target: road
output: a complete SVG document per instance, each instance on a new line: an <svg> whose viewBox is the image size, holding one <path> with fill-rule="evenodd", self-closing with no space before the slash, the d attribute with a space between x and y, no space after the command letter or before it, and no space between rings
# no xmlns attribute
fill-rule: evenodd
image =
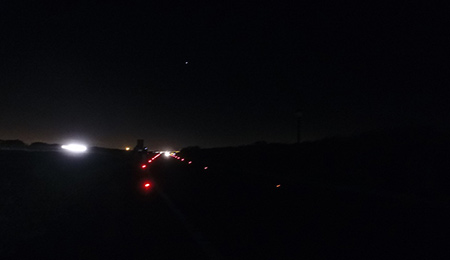
<svg viewBox="0 0 450 260"><path fill-rule="evenodd" d="M187 160L161 156L148 163L153 154L144 159L121 154L88 154L83 157L72 157L57 153L2 153L1 167L6 171L2 173L1 254L7 259L55 258L74 259L110 258L119 259L334 259L344 257L367 259L393 258L418 259L448 255L448 212L443 208L429 206L350 192L312 188L267 180L241 177L234 173L226 174L213 168L205 169L201 161L195 161L189 164ZM142 186L147 179L152 185L147 189ZM140 168L145 161L147 168Z"/></svg>

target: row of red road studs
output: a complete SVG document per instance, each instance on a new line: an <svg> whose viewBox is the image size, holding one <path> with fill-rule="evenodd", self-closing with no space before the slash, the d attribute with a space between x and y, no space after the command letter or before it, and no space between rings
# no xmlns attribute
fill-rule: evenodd
<svg viewBox="0 0 450 260"><path fill-rule="evenodd" d="M170 156L174 158L183 162L186 161L185 158L182 158L178 156L175 154L171 154ZM188 164L192 164L194 162L190 161L187 161ZM203 169L206 170L209 168L206 166L204 166Z"/></svg>
<svg viewBox="0 0 450 260"><path fill-rule="evenodd" d="M157 159L161 154L159 152L158 154L154 156L146 162L150 163ZM147 168L147 164L142 164L141 167L142 169L146 169Z"/></svg>
<svg viewBox="0 0 450 260"><path fill-rule="evenodd" d="M148 164L152 163L154 161L160 156L162 155L159 153L157 154L147 161ZM149 189L151 186L150 182L149 181L145 181L143 185L145 189ZM142 164L141 167L142 169L146 169L148 167L147 164Z"/></svg>

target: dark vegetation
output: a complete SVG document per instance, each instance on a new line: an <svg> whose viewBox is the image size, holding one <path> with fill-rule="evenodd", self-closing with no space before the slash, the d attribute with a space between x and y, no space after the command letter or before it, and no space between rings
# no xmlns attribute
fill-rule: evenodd
<svg viewBox="0 0 450 260"><path fill-rule="evenodd" d="M450 203L450 139L448 135L428 128L416 128L414 129L398 129L387 131L370 132L354 136L338 136L314 142L304 142L300 144L267 144L260 142L251 145L236 147L201 149L197 147L189 147L181 150L180 155L194 161L199 161L224 175L233 175L261 182L303 185L370 193L386 196L394 196L402 199L438 203Z"/></svg>

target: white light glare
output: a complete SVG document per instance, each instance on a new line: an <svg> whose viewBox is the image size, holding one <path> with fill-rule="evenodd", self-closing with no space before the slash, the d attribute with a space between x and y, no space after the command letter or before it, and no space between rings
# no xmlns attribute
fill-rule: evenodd
<svg viewBox="0 0 450 260"><path fill-rule="evenodd" d="M67 150L71 152L75 152L80 153L85 152L87 149L87 147L83 145L75 144L70 144L66 145L62 145L61 148Z"/></svg>
<svg viewBox="0 0 450 260"><path fill-rule="evenodd" d="M170 152L166 152L164 153L166 157L170 156Z"/></svg>

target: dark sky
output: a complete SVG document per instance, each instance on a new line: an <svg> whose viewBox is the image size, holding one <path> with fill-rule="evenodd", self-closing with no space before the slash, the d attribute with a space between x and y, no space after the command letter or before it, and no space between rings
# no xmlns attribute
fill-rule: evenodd
<svg viewBox="0 0 450 260"><path fill-rule="evenodd" d="M134 145L137 138L142 138L151 149L174 149L194 145L210 147L248 144L258 141L292 143L296 141L296 110L303 111L303 136L305 140L314 140L329 136L397 126L428 125L446 130L450 125L448 118L449 56L445 53L449 47L448 6L439 6L428 3L361 1L330 3L315 1L229 2L210 1L206 4L153 4L130 1L91 1L87 5L74 1L31 1L23 4L17 1L0 1L0 139L20 139L28 143L39 141L64 143L69 140L80 140L92 145L117 148Z"/></svg>

